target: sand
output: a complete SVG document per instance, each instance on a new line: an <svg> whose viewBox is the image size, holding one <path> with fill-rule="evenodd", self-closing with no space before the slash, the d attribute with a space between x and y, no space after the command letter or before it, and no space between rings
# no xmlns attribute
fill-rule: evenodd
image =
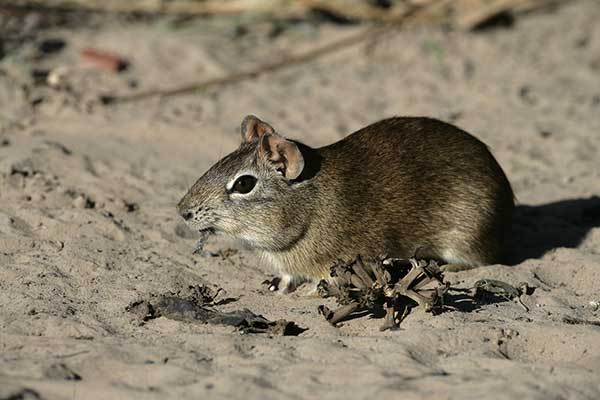
<svg viewBox="0 0 600 400"><path fill-rule="evenodd" d="M310 63L204 93L104 107L88 103L102 93L127 93L208 79L357 32L362 26L298 24L274 36L269 23L251 25L244 35L219 19L185 23L175 30L166 19L127 21L98 16L88 22L43 30L39 37L66 39L65 49L37 59L34 43L26 42L0 61L0 399L213 398L276 399L282 398L591 399L600 398L600 311L592 304L599 301L600 237L600 139L600 8L595 1L581 1L518 19L513 27L476 33L448 32L431 27L390 33L369 46L357 46ZM335 300L310 297L301 292L284 295L269 292L261 284L272 272L252 253L222 238L212 238L207 246L216 256L193 255L195 236L183 227L174 205L207 167L238 146L240 121L251 112L270 122L283 134L314 146L328 144L369 123L394 115L427 115L455 123L487 143L507 173L518 199L510 263L446 275L451 284L466 288L484 277L512 283L527 282L536 290L523 299L530 312L512 300L434 316L416 308L396 331L378 332L382 321L364 316L332 328L316 311L319 304L335 307ZM288 319L309 330L296 337L241 333L231 326L198 324L161 317L143 322L125 308L133 302L198 285L219 287L236 300L217 307L224 312L246 308L269 319ZM117 75L80 62L78 52L89 45L128 56L131 68ZM64 67L66 90L27 84L28 69Z"/></svg>

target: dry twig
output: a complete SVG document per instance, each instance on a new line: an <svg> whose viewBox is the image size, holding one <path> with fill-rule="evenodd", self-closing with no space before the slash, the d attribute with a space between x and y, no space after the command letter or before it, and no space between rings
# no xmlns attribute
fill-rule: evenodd
<svg viewBox="0 0 600 400"><path fill-rule="evenodd" d="M410 300L422 306L428 311L433 311L442 306L442 301L446 288L443 284L443 277L435 261L390 259L383 257L366 267L359 255L355 260L350 263L338 262L332 266L331 275L336 281L336 285L329 285L325 280L320 283L320 293L325 292L336 297L338 302L344 306L333 311L324 306L319 306L319 311L334 326L354 312L367 309L372 311L384 310L386 315L385 321L380 330L396 328L400 321L405 317L412 306ZM395 317L398 309L402 309L402 314L399 320ZM430 283L437 283L435 288L427 288Z"/></svg>
<svg viewBox="0 0 600 400"><path fill-rule="evenodd" d="M483 279L476 282L472 288L453 288L443 281L443 274L434 260L398 259L382 257L366 265L359 256L350 263L338 262L331 267L331 276L335 282L321 281L318 286L319 293L326 296L334 296L342 307L332 310L323 305L319 307L319 311L331 325L336 325L356 312L368 310L374 313L385 312L385 320L380 330L395 329L415 305L423 307L426 312L438 312L446 308L444 299L449 290L471 294L473 303L503 301L515 299L525 310L530 311L521 300L522 295L531 294L533 289L526 283L520 283L517 288L505 282L489 279Z"/></svg>

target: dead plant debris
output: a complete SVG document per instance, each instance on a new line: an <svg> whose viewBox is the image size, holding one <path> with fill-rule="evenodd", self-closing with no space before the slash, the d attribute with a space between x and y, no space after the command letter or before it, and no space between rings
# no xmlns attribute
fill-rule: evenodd
<svg viewBox="0 0 600 400"><path fill-rule="evenodd" d="M385 315L385 320L380 330L396 329L413 307L420 306L428 312L438 314L446 309L455 307L445 302L448 291L469 292L474 302L495 302L499 296L503 300L517 299L524 308L529 311L520 299L522 295L530 294L530 287L524 282L517 288L504 282L488 279L477 281L473 287L468 289L453 288L446 282L437 262L433 260L418 259L414 258L406 259L390 258L382 256L366 264L359 256L349 263L338 261L331 268L331 281L322 280L318 285L317 290L322 297L334 296L341 307L333 311L324 305L319 306L319 311L329 323L335 326L355 313L369 311L375 315Z"/></svg>
<svg viewBox="0 0 600 400"><path fill-rule="evenodd" d="M296 336L307 330L300 327L293 322L281 319L276 321L271 321L246 309L227 312L220 311L215 307L238 300L234 298L223 297L224 290L220 288L214 289L206 285L189 286L187 291L173 292L157 295L151 295L149 300L139 300L127 305L126 310L136 315L142 324L148 321L162 316L174 320L197 323L225 325L233 326L243 333L264 333L279 336Z"/></svg>
<svg viewBox="0 0 600 400"><path fill-rule="evenodd" d="M567 315L562 318L562 322L563 322L570 325L583 325L600 326L600 321L583 319Z"/></svg>
<svg viewBox="0 0 600 400"><path fill-rule="evenodd" d="M472 294L474 298L484 302L492 297L499 297L508 300L516 300L528 313L529 309L521 300L521 296L531 294L531 289L526 282L521 282L518 287L516 287L501 281L489 279L483 279L476 282L475 283L472 289Z"/></svg>

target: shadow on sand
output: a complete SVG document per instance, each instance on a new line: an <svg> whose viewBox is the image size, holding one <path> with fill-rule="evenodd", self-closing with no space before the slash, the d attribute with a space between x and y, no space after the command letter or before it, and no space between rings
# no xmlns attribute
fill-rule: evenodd
<svg viewBox="0 0 600 400"><path fill-rule="evenodd" d="M594 196L589 198L566 200L535 206L520 205L516 206L513 224L513 236L510 244L509 265L516 265L527 259L540 257L552 249L562 247L575 248L583 241L589 230L595 227L600 227L600 197Z"/></svg>

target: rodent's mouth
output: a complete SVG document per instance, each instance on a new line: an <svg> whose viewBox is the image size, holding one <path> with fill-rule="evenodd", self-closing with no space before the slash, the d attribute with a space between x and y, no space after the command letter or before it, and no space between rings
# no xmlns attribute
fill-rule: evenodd
<svg viewBox="0 0 600 400"><path fill-rule="evenodd" d="M213 234L215 231L215 229L211 227L211 228L199 229L200 236L195 246L194 253L195 254L202 254L203 252L203 248L209 236Z"/></svg>

